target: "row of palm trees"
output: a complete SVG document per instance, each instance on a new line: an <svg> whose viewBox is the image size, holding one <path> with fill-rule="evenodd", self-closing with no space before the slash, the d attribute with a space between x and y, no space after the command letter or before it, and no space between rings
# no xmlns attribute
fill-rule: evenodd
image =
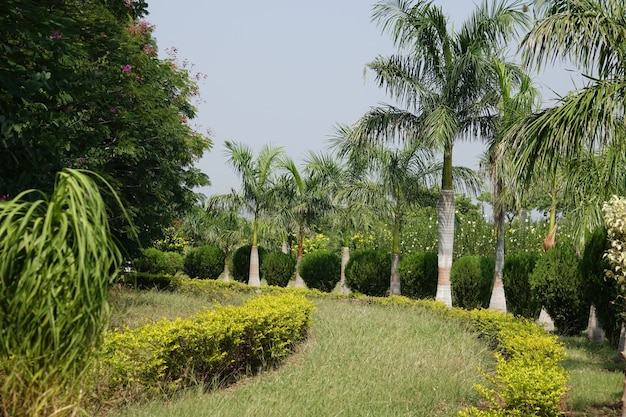
<svg viewBox="0 0 626 417"><path fill-rule="evenodd" d="M501 278L504 255L504 211L523 208L531 184L538 181L546 184L552 202L551 227L554 232L558 193L565 193L574 201L568 215L578 218L580 243L588 232L601 223L601 202L624 189L623 166L626 150L623 145L625 72L623 47L626 35L623 3L616 0L571 0L535 1L530 8L519 0L487 0L456 30L442 9L431 1L382 0L373 7L373 20L392 37L398 51L394 56L377 57L366 66L397 104L374 107L350 126L340 126L331 146L335 154L309 154L301 171L279 148L267 144L256 157L247 146L227 141L228 162L241 177L242 189L207 200L207 209L228 208L243 211L253 220L250 285L260 285L258 266L258 219L271 213L275 227L296 232L299 259L304 235L322 214L331 210L346 243L355 227L363 226L365 206L389 215L394 266L399 259L399 236L403 215L420 201L420 194L439 182L438 225L439 271L436 299L451 305L450 273L454 241L454 189L476 190L479 181L470 170L452 167L453 147L458 139L480 139L488 144L481 167L492 188L495 228L497 239L492 309L506 310ZM586 86L565 96L555 107L539 110L539 95L526 71L565 57L591 75ZM516 42L522 31L528 31L521 40L522 64L518 65L504 55L508 42ZM399 278L392 267L389 292L400 294ZM434 163L436 156L443 155L442 163Z"/></svg>

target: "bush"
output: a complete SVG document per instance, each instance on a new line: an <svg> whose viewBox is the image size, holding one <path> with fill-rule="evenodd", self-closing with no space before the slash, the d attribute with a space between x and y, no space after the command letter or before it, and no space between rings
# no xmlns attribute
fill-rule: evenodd
<svg viewBox="0 0 626 417"><path fill-rule="evenodd" d="M533 253L517 253L506 256L503 268L503 281L506 297L508 311L513 314L532 319L538 319L541 309L541 304L537 301L532 292L529 278L535 266L537 258L537 254Z"/></svg>
<svg viewBox="0 0 626 417"><path fill-rule="evenodd" d="M249 279L249 274L250 256L252 245L244 245L236 250L233 255L231 263L232 263L232 267L230 269L232 276L235 280L243 283L247 283ZM265 256L268 252L262 247L258 245L260 276L262 280L264 276L261 271Z"/></svg>
<svg viewBox="0 0 626 417"><path fill-rule="evenodd" d="M413 298L435 298L437 285L438 273L438 254L430 251L404 254L399 264L399 270L401 282L401 290L403 295Z"/></svg>
<svg viewBox="0 0 626 417"><path fill-rule="evenodd" d="M452 287L452 291L453 305L466 309L483 308L488 308L492 291L495 262L493 259L480 256L470 255L461 257L453 263L450 275Z"/></svg>
<svg viewBox="0 0 626 417"><path fill-rule="evenodd" d="M191 249L186 255L184 261L184 271L190 278L211 279L217 279L224 270L224 260L225 256L222 250L215 246L207 245Z"/></svg>
<svg viewBox="0 0 626 417"><path fill-rule="evenodd" d="M294 276L296 264L296 260L291 255L280 252L274 252L265 256L262 268L262 274L265 278L268 285L271 285L283 287L287 286L291 278Z"/></svg>
<svg viewBox="0 0 626 417"><path fill-rule="evenodd" d="M584 298L582 279L576 254L571 245L557 246L543 254L538 260L530 277L531 287L539 303L544 306L546 310L553 320L558 334L569 336L577 334L586 328L588 320L588 314L590 305Z"/></svg>
<svg viewBox="0 0 626 417"><path fill-rule="evenodd" d="M341 270L341 259L336 253L326 250L319 250L317 251L308 253L303 256L299 266L299 272L302 278L308 287L312 289L317 289L324 292L329 292L333 291L340 278Z"/></svg>
<svg viewBox="0 0 626 417"><path fill-rule="evenodd" d="M183 257L179 253L173 252L163 252L155 248L149 248L142 250L142 257L134 260L133 265L136 270L140 272L145 272L153 274L166 274L173 275L177 272L183 270Z"/></svg>
<svg viewBox="0 0 626 417"><path fill-rule="evenodd" d="M102 351L102 366L96 380L94 398L106 402L114 398L123 398L127 401L171 394L181 388L203 382L209 384L230 382L247 372L254 372L273 365L288 355L294 345L305 337L314 305L303 296L290 294L276 296L266 295L256 297L237 307L223 307L201 312L187 319L163 320L134 329L116 330L107 334Z"/></svg>
<svg viewBox="0 0 626 417"><path fill-rule="evenodd" d="M621 324L624 316L623 307L617 301L620 296L616 279L607 279L604 270L611 268L604 255L610 244L607 238L607 229L603 227L598 229L587 239L580 265L581 275L583 282L583 288L587 302L595 305L597 317L605 333L606 338L611 346L617 348L619 343Z"/></svg>
<svg viewBox="0 0 626 417"><path fill-rule="evenodd" d="M388 294L390 285L391 255L383 251L370 249L355 251L350 257L345 269L346 281L346 285L352 290L366 295L375 296L384 296Z"/></svg>

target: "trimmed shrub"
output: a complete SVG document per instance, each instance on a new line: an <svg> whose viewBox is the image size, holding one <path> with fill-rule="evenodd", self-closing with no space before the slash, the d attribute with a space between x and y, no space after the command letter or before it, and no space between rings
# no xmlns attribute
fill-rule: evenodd
<svg viewBox="0 0 626 417"><path fill-rule="evenodd" d="M230 272L235 280L243 283L247 283L249 279L249 274L250 256L252 245L248 244L238 248L234 253L231 262ZM260 246L258 246L259 259L260 277L262 280L264 277L262 267L267 250Z"/></svg>
<svg viewBox="0 0 626 417"><path fill-rule="evenodd" d="M265 278L268 285L280 286L281 287L286 287L295 273L296 261L293 256L280 252L274 252L265 256L262 267L262 274Z"/></svg>
<svg viewBox="0 0 626 417"><path fill-rule="evenodd" d="M182 255L176 252L164 252L154 248L149 248L142 250L142 257L134 260L133 265L136 270L140 272L145 272L153 274L166 274L173 275L177 272L183 270L183 259Z"/></svg>
<svg viewBox="0 0 626 417"><path fill-rule="evenodd" d="M294 345L306 336L314 304L301 295L284 294L258 296L237 307L223 307L201 312L187 319L163 320L134 329L116 330L107 334L102 351L102 365L96 379L94 398L107 402L114 398L123 398L127 401L172 394L182 388L202 382L210 384L231 382L243 374L272 366L287 356Z"/></svg>
<svg viewBox="0 0 626 417"><path fill-rule="evenodd" d="M346 285L352 290L370 296L384 296L388 294L390 284L391 264L391 254L378 250L371 249L355 251L350 257L345 269L346 281Z"/></svg>
<svg viewBox="0 0 626 417"><path fill-rule="evenodd" d="M537 258L537 254L533 253L517 253L506 256L503 268L503 281L506 297L508 311L513 314L532 319L538 319L541 309L541 305L533 295L529 278L535 266Z"/></svg>
<svg viewBox="0 0 626 417"><path fill-rule="evenodd" d="M624 317L623 306L616 302L619 298L619 291L616 279L607 279L604 270L611 268L604 254L610 246L606 228L602 227L595 230L593 234L587 239L580 265L581 276L583 281L583 288L587 302L595 305L597 317L605 334L607 340L611 346L617 348L619 343L621 324Z"/></svg>
<svg viewBox="0 0 626 417"><path fill-rule="evenodd" d="M399 264L399 270L401 282L401 290L403 295L413 298L435 298L437 285L438 273L438 255L434 252L418 252L412 253L404 254Z"/></svg>
<svg viewBox="0 0 626 417"><path fill-rule="evenodd" d="M553 320L558 334L568 336L577 334L586 328L588 321L588 315L590 304L585 299L583 291L582 278L579 267L579 263L574 249L570 244L556 247L547 251L538 259L530 278L532 290L539 303L544 306L546 310Z"/></svg>
<svg viewBox="0 0 626 417"><path fill-rule="evenodd" d="M176 289L180 281L180 277L175 277L168 274L153 274L145 272L133 272L126 274L117 281L122 285L129 286L135 289L142 290L151 290L155 289L165 291L172 291Z"/></svg>
<svg viewBox="0 0 626 417"><path fill-rule="evenodd" d="M492 291L495 262L492 258L472 255L468 255L459 258L453 263L450 275L452 287L452 295L453 305L459 307L467 309L484 308L488 308Z"/></svg>
<svg viewBox="0 0 626 417"><path fill-rule="evenodd" d="M197 247L190 250L187 253L184 260L184 271L190 278L211 279L217 279L224 270L224 252L216 246L207 245L205 246Z"/></svg>
<svg viewBox="0 0 626 417"><path fill-rule="evenodd" d="M317 289L324 292L332 292L340 279L341 269L341 258L336 253L326 250L319 250L317 251L308 253L303 256L299 266L299 272L302 278L308 287L312 289Z"/></svg>

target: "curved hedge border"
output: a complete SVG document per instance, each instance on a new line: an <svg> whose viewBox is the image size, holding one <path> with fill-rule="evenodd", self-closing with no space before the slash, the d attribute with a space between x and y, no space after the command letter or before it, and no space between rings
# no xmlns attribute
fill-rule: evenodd
<svg viewBox="0 0 626 417"><path fill-rule="evenodd" d="M481 370L490 386L477 385L476 389L485 399L486 407L469 407L459 412L459 417L553 417L562 416L563 412L559 408L559 403L567 391L567 373L560 363L565 356L565 349L555 336L548 333L529 319L516 318L512 315L486 310L465 310L447 307L442 303L431 300L413 300L402 296L373 297L351 294L324 293L314 290L274 287L250 287L244 284L233 282L205 281L176 278L171 281L171 290L209 295L225 290L250 294L260 292L270 295L258 298L273 297L280 299L284 297L293 297L308 307L304 329L308 328L310 314L314 306L305 297L328 297L349 299L354 302L403 305L435 311L445 316L466 321L470 330L475 331L490 342L496 358L496 367L494 375ZM152 342L140 342L148 345ZM140 383L142 377L137 375Z"/></svg>
<svg viewBox="0 0 626 417"><path fill-rule="evenodd" d="M123 397L128 401L155 395L168 395L184 387L202 382L210 384L230 382L243 374L255 372L275 364L290 353L294 345L305 337L309 327L314 304L301 295L283 294L279 295L262 295L251 299L241 306L220 307L210 310L203 311L190 318L171 321L165 319L138 328L118 330L108 333L102 349L101 368L97 376L97 397L103 402Z"/></svg>

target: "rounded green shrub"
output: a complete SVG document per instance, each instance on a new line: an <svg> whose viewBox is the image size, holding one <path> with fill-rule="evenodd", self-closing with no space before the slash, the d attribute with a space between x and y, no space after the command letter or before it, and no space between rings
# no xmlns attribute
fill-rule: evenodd
<svg viewBox="0 0 626 417"><path fill-rule="evenodd" d="M184 271L190 278L211 279L217 279L224 270L224 252L216 246L208 245L194 248L188 251L184 260Z"/></svg>
<svg viewBox="0 0 626 417"><path fill-rule="evenodd" d="M568 336L577 334L586 328L590 304L585 300L579 264L574 248L569 244L552 248L539 257L530 278L532 290L539 303L544 306L546 310L553 320L558 334Z"/></svg>
<svg viewBox="0 0 626 417"><path fill-rule="evenodd" d="M469 255L458 258L453 264L450 275L452 288L452 297L453 305L466 309L487 308L489 305L493 283L493 279L495 267L495 261L491 258L474 255Z"/></svg>
<svg viewBox="0 0 626 417"><path fill-rule="evenodd" d="M266 255L261 268L262 272L261 273L265 278L268 285L280 286L281 287L286 287L295 273L296 261L293 256L280 252L274 252Z"/></svg>
<svg viewBox="0 0 626 417"><path fill-rule="evenodd" d="M384 296L388 294L390 283L391 259L391 255L383 251L370 249L355 251L350 257L345 269L346 281L346 285L352 290L366 295L375 296Z"/></svg>
<svg viewBox="0 0 626 417"><path fill-rule="evenodd" d="M537 301L532 292L529 278L535 266L537 258L537 254L524 252L507 255L503 267L503 283L505 291L508 311L517 316L521 316L532 319L538 319L541 309L541 304Z"/></svg>
<svg viewBox="0 0 626 417"><path fill-rule="evenodd" d="M399 264L399 270L401 282L401 289L402 295L413 298L435 298L437 285L438 273L438 255L434 252L418 252L412 253L404 254Z"/></svg>
<svg viewBox="0 0 626 417"><path fill-rule="evenodd" d="M326 250L320 250L308 253L303 256L299 266L299 272L306 285L311 289L317 289L321 291L328 292L332 292L340 279L341 269L341 258L336 253Z"/></svg>
<svg viewBox="0 0 626 417"><path fill-rule="evenodd" d="M610 268L609 264L604 255L610 244L607 238L607 229L602 227L595 230L587 240L580 264L580 268L585 296L589 303L594 305L596 309L596 315L605 333L605 337L610 345L618 348L622 320L624 316L623 306L616 302L619 297L617 281L613 279L606 279L604 270Z"/></svg>
<svg viewBox="0 0 626 417"><path fill-rule="evenodd" d="M140 258L134 260L133 264L135 269L140 272L145 272L153 274L166 274L173 275L177 272L183 270L183 258L181 254L174 252L163 252L155 248L148 248L143 250Z"/></svg>
<svg viewBox="0 0 626 417"><path fill-rule="evenodd" d="M230 272L235 280L243 283L247 283L249 279L249 273L250 257L252 245L248 244L239 248L235 251L231 260ZM258 246L260 277L262 280L264 277L262 267L267 250L260 246Z"/></svg>

